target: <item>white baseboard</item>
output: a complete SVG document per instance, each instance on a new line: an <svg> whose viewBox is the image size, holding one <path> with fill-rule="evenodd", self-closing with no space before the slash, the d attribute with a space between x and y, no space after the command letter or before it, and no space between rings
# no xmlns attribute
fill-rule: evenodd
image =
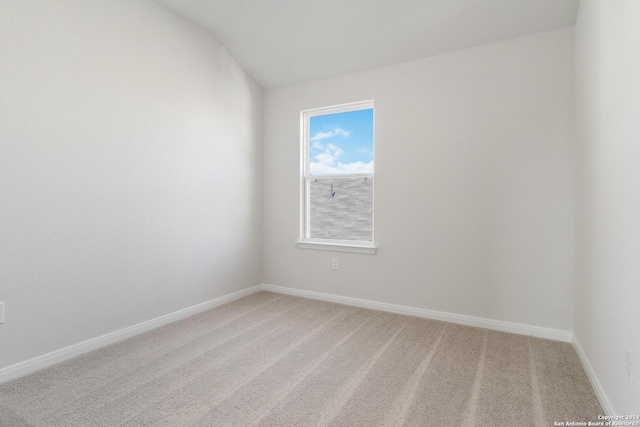
<svg viewBox="0 0 640 427"><path fill-rule="evenodd" d="M348 305L419 317L494 330L566 342L572 342L572 332L570 331L535 326L483 318L437 311L393 304L315 292L264 284L262 288L267 291L338 303Z"/></svg>
<svg viewBox="0 0 640 427"><path fill-rule="evenodd" d="M161 326L209 309L262 290L372 309L472 326L566 342L573 342L605 411L612 415L611 407L598 382L576 338L568 331L521 324L450 313L367 300L264 284L259 285L153 319L116 331L4 368L0 369L0 383L28 374L79 355L108 345Z"/></svg>
<svg viewBox="0 0 640 427"><path fill-rule="evenodd" d="M588 377L602 408L606 415L612 416L620 413L615 411L611 402L606 394L597 377L594 370L589 361L576 335L573 334L572 342L584 369Z"/></svg>
<svg viewBox="0 0 640 427"><path fill-rule="evenodd" d="M67 347L37 357L5 368L0 369L0 384L15 378L28 374L87 352L103 347L161 326L218 306L262 290L262 285L258 285L199 304L153 319L116 331Z"/></svg>

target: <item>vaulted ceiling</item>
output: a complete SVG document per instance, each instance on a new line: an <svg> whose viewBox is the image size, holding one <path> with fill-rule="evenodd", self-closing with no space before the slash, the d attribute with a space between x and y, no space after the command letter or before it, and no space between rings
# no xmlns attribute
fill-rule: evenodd
<svg viewBox="0 0 640 427"><path fill-rule="evenodd" d="M168 8L209 30L257 82L265 90L388 65L457 50L570 26L575 23L580 0L285 0L155 0Z"/></svg>

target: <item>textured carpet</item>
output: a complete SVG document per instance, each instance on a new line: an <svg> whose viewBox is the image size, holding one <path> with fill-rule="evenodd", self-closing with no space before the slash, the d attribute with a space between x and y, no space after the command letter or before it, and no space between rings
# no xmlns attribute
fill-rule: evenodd
<svg viewBox="0 0 640 427"><path fill-rule="evenodd" d="M569 344L264 292L260 292L222 306L0 385L0 426L12 426L268 426L553 426L555 421L595 421L602 411L574 350Z"/></svg>

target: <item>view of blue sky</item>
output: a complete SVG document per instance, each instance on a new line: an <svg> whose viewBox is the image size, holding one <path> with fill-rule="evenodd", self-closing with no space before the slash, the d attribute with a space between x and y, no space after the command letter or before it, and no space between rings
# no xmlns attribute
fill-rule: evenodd
<svg viewBox="0 0 640 427"><path fill-rule="evenodd" d="M373 173L373 108L355 111L310 117L310 172L315 175L322 174Z"/></svg>

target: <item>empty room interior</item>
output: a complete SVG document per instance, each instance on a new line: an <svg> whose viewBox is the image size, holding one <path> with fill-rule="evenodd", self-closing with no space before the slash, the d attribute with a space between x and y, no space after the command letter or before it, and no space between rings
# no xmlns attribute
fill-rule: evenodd
<svg viewBox="0 0 640 427"><path fill-rule="evenodd" d="M470 426L640 425L640 321L640 2L635 0L333 0L322 1L246 0L4 0L0 2L0 426Z"/></svg>

